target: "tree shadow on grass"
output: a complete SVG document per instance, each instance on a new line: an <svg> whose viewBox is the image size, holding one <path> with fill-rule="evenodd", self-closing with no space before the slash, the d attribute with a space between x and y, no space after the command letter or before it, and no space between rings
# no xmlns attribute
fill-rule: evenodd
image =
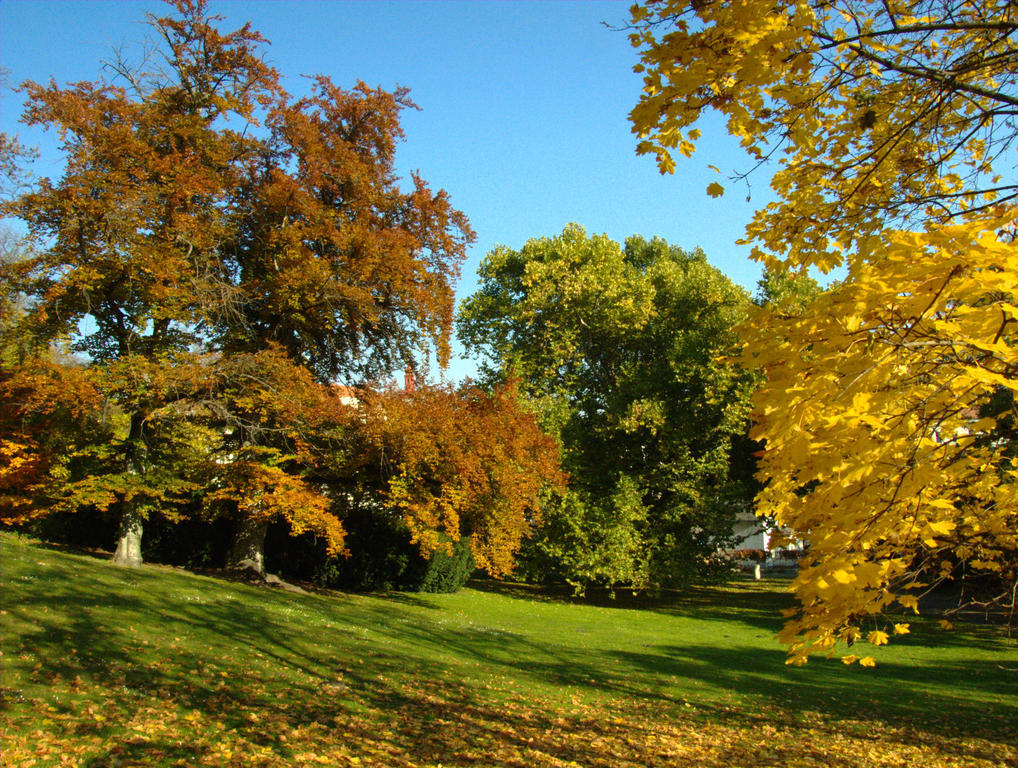
<svg viewBox="0 0 1018 768"><path fill-rule="evenodd" d="M364 593L372 598L392 603L426 609L436 611L441 610L439 606L426 598L421 597L413 593L389 591L391 592L378 592Z"/></svg>
<svg viewBox="0 0 1018 768"><path fill-rule="evenodd" d="M760 598L761 593L774 597L773 583L788 584L787 580L770 579L765 583L737 576L726 584L717 586L691 586L683 588L664 588L656 590L634 590L626 588L609 589L602 587L587 587L581 595L568 583L533 584L507 581L488 578L472 578L467 583L468 587L477 591L540 602L552 602L638 610L678 610L699 604L715 604L719 596L724 596L735 604L749 605ZM790 598L786 599L779 597L783 602L790 602Z"/></svg>
<svg viewBox="0 0 1018 768"><path fill-rule="evenodd" d="M876 670L842 664L835 660L818 659L803 667L788 667L784 650L693 644L664 644L636 651L620 649L584 650L510 634L447 629L440 632L405 624L388 628L403 641L421 647L433 643L507 674L523 674L538 682L575 690L592 689L609 695L677 705L689 703L689 681L756 700L770 713L775 706L788 713L816 712L839 719L879 720L897 727L924 727L964 736L974 722L987 731L1018 735L1018 693L1014 674L1001 669L999 662L986 660L911 664L881 661ZM980 697L993 696L999 703L990 707ZM700 702L708 706L718 697L710 695Z"/></svg>
<svg viewBox="0 0 1018 768"><path fill-rule="evenodd" d="M1018 701L1014 679L1002 674L996 662L984 660L928 665L881 661L876 669L847 666L835 660L818 659L803 667L787 667L784 652L748 648L738 649L661 644L650 653L617 652L627 665L643 669L648 674L696 680L721 688L734 690L789 712L813 711L847 719L878 720L898 726L924 727L957 735L968 734L974 723L1005 733L1018 733ZM973 696L974 692L997 699L993 707Z"/></svg>
<svg viewBox="0 0 1018 768"><path fill-rule="evenodd" d="M208 749L196 748L192 745L187 746L171 741L150 740L135 736L126 738L122 743L104 750L103 754L89 757L79 764L81 768L109 768L114 765L140 766L155 765L198 765L208 753Z"/></svg>
<svg viewBox="0 0 1018 768"><path fill-rule="evenodd" d="M842 737L849 721L862 723L853 739L864 743L868 726L877 719L893 728L897 746L972 757L972 747L950 743L950 734L970 735L974 726L993 748L1014 741L1015 706L963 700L929 688L931 668L881 665L882 685L859 686L858 669L826 664L790 671L780 651L673 643L641 648L586 650L520 633L447 625L408 612L402 601L348 597L339 615L334 598L288 594L151 571L95 567L62 554L43 567L6 568L17 583L17 602L3 601L17 623L18 637L4 641L6 658L21 657L18 679L29 682L28 698L9 707L16 730L48 689L58 697L51 717L74 731L67 748L89 747L82 765L192 765L215 758L214 749L228 748L242 764L299 765L307 754L324 755L338 766L351 754L364 765L539 766L572 762L586 766L757 766L781 764L869 766L863 753L838 756L810 739ZM449 655L485 673L538 682L561 693L559 701L543 700L528 689L514 694L448 678ZM685 701L666 682L674 677L729 689L760 705L756 708L709 699ZM1014 690L982 666L940 670L944 681L969 674L977 690L1003 698ZM593 705L563 703L561 698L590 693L598 700ZM921 711L907 706L909 696L928 696ZM953 720L957 726L943 738L930 735ZM99 720L84 720L100 696ZM777 727L762 747L760 729ZM820 723L803 715L822 714Z"/></svg>
<svg viewBox="0 0 1018 768"><path fill-rule="evenodd" d="M741 618L741 614L758 616L770 625L781 626L781 610L795 605L792 594L782 590L787 584L787 580L771 580L759 582L739 577L725 585L713 586L692 586L682 589L663 589L653 592L638 592L622 589L612 591L602 588L590 588L583 594L578 596L568 584L535 585L476 578L468 582L468 587L480 592L529 601L597 607L645 612L649 611L666 615L700 618Z"/></svg>
<svg viewBox="0 0 1018 768"><path fill-rule="evenodd" d="M575 596L567 585L541 586L484 580L472 580L468 586L479 591L517 599L650 612L671 616L705 620L736 621L775 636L783 625L782 610L797 606L794 596L785 590L790 580L772 578L761 581L740 577L722 586L696 586L681 590L662 590L657 593L636 593L620 590L612 598L606 590L593 591L583 596ZM942 631L937 623L950 605L932 602L924 604L920 616L904 609L885 615L888 621L910 623L913 628L912 634L896 637L893 643L901 647L931 646L1000 650L1002 639L1008 641L1006 629L998 620L974 614L951 617L959 632ZM1018 649L1018 636L1009 640Z"/></svg>

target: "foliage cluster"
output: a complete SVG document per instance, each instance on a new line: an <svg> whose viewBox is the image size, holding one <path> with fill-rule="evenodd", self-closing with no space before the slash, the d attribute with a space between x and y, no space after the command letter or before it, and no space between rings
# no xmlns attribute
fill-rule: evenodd
<svg viewBox="0 0 1018 768"><path fill-rule="evenodd" d="M772 516L810 545L794 587L801 603L784 630L794 663L864 638L875 647L908 630L908 624L878 619L895 604L916 607L919 596L945 583L973 580L985 587L975 599L1008 617L1012 629L1018 616L1018 547L1013 456L1013 393L1018 387L1014 340L1018 271L1016 240L1015 116L1018 105L1018 9L1004 0L738 2L649 1L633 8L632 42L640 51L645 91L631 114L640 152L655 154L663 172L674 170L673 152L690 157L701 134L695 122L708 110L723 114L756 168L768 164L776 200L759 210L745 233L758 259L789 274L840 268L845 278L818 302L758 310L745 328L745 365L761 367L767 378L754 400L755 437L762 441L760 514ZM849 654L844 660L871 663L872 657ZM715 181L706 191L715 197L725 190Z"/></svg>
<svg viewBox="0 0 1018 768"><path fill-rule="evenodd" d="M488 394L470 385L458 392L439 387L421 388L411 392L396 391L365 393L358 451L372 475L385 479L384 495L410 532L411 540L427 553L445 549L451 555L450 543L462 534L470 537L472 551L479 567L496 576L509 574L522 541L531 534L546 493L565 482L559 471L558 448L552 437L542 431L533 415L522 408L516 381L511 380Z"/></svg>
<svg viewBox="0 0 1018 768"><path fill-rule="evenodd" d="M0 261L3 331L0 373L0 505L5 523L18 524L52 512L99 511L118 521L115 561L136 566L141 560L143 526L148 519L231 518L238 528L228 565L263 571L265 535L271 522L284 520L293 534L318 536L328 557L343 553L352 444L413 445L397 478L380 473L374 503L402 513L413 539L429 555L440 532L453 541L468 535L482 567L504 573L538 503L542 483L556 481L553 445L522 423L512 394L421 390L413 419L395 395L375 401L365 388L361 412L345 403L333 382L379 380L433 350L442 365L448 359L455 280L472 233L464 215L416 175L405 192L393 170L402 110L415 107L404 88L390 93L360 83L348 91L319 76L306 97L285 93L278 72L262 58L263 38L248 26L223 34L202 0L174 0L170 16L149 19L160 40L161 67L150 70L116 59L112 79L68 85L25 83L25 123L57 130L66 163L60 179L40 178L3 204L2 213L19 217L29 229L26 247ZM475 414L476 435L453 435L452 412ZM458 485L442 468L465 469L465 456L472 456L471 476ZM4 161L15 165L18 142L4 138ZM387 419L404 433L380 436ZM461 452L448 465L445 451Z"/></svg>
<svg viewBox="0 0 1018 768"><path fill-rule="evenodd" d="M274 573L280 573L325 588L359 592L366 591L456 592L477 572L469 536L461 535L459 540L439 539L449 545L425 554L412 540L408 527L397 515L381 514L377 509L349 509L343 519L345 556L328 556L322 539L310 534L295 537L279 523L269 527L266 542L266 568Z"/></svg>
<svg viewBox="0 0 1018 768"><path fill-rule="evenodd" d="M658 239L629 238L624 247L604 236L588 236L580 226L570 225L559 236L529 240L521 249L497 248L480 265L480 289L462 305L458 332L468 349L486 355L483 376L492 382L515 376L544 427L560 439L570 486L546 509L543 523L525 555L525 571L535 578L564 578L581 587L587 584L647 586L680 584L721 573L728 567L718 552L729 544L736 512L749 508L753 481L737 465L751 463L746 417L753 376L723 356L737 350L736 328L750 310L747 294L710 265L700 249L689 253Z"/></svg>

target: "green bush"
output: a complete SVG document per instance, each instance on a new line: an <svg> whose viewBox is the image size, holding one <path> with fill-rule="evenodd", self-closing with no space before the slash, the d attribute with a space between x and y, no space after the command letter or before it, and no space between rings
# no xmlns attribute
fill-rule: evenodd
<svg viewBox="0 0 1018 768"><path fill-rule="evenodd" d="M266 569L285 577L309 581L321 587L354 591L454 592L463 586L475 568L467 538L452 543L452 554L440 550L429 558L422 557L417 546L410 541L410 533L401 519L387 515L382 509L352 511L342 522L347 533L345 546L349 552L347 556L331 557L326 554L324 542L311 533L292 538L284 523L270 526L266 542Z"/></svg>
<svg viewBox="0 0 1018 768"><path fill-rule="evenodd" d="M475 570L475 562L467 537L462 537L460 540L452 543L452 552L448 553L442 549L435 552L427 562L419 587L414 591L441 593L452 593L458 591L466 582Z"/></svg>

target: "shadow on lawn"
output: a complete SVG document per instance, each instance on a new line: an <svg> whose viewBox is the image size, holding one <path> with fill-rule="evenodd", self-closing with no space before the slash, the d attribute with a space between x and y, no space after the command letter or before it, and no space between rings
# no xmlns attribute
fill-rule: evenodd
<svg viewBox="0 0 1018 768"><path fill-rule="evenodd" d="M519 599L567 604L577 604L644 611L651 610L668 613L686 613L699 607L718 608L720 600L724 608L761 608L761 600L768 604L786 607L794 602L791 595L785 595L769 587L775 580L767 581L768 588L763 588L763 583L754 581L742 576L738 576L723 587L693 586L681 589L666 588L655 591L637 591L621 588L614 590L598 587L590 587L581 595L577 594L572 586L562 583L539 585L482 578L468 580L467 586L478 591ZM787 580L778 580L783 584L791 582Z"/></svg>
<svg viewBox="0 0 1018 768"><path fill-rule="evenodd" d="M1000 705L990 714L984 705L930 691L925 683L968 678L977 689L1003 697L1014 693L1013 678L980 664L942 669L881 664L879 685L859 686L856 668L819 664L799 670L785 667L783 652L669 644L639 649L589 652L511 633L448 627L408 614L393 600L353 599L343 608L348 626L335 627L335 637L295 632L302 611L320 621L333 617L335 596L293 595L244 586L258 600L226 599L220 585L168 580L161 571L85 567L62 555L42 572L21 574L16 605L4 599L6 610L26 621L15 652L29 655L40 664L29 678L67 696L55 715L88 727L100 745L82 766L198 764L218 742L250 744L275 765L300 763L302 753L321 753L353 745L362 765L539 766L559 761L615 768L682 764L678 750L704 732L721 729L694 762L705 767L771 765L810 754L804 739L816 739L817 728L836 731L841 721L879 719L899 729L895 739L921 747L938 730L945 735L969 733L1006 745L1015 739L1016 707ZM449 651L476 662L488 673L527 677L566 688L626 698L617 717L559 703L546 707L530 698L498 700L492 693L444 679L445 667L436 660ZM673 676L720 686L761 701L759 710L695 700L689 712L664 682ZM196 714L195 721L182 720L178 738L133 736L128 727L148 705L165 719L187 712ZM140 636L102 620L115 614L145 616L160 623L160 636ZM73 700L83 685L102 692L103 721L84 721ZM378 634L421 650L416 658L384 652L378 645ZM789 732L761 751L758 728L779 724ZM824 724L805 726L802 713L825 714ZM925 696L921 710L911 706L908 696ZM749 603L740 619L758 620ZM372 628L373 636L358 634L357 622ZM30 709L35 701L7 705ZM815 765L828 762L821 750ZM956 747L937 741L941 751Z"/></svg>
<svg viewBox="0 0 1018 768"><path fill-rule="evenodd" d="M630 650L589 651L508 633L450 629L436 632L432 626L405 624L387 626L390 636L419 647L451 650L507 675L525 675L538 682L632 698L658 704L684 705L692 700L684 683L685 694L675 694L675 678L758 700L767 719L775 715L775 707L791 715L814 711L836 719L878 720L897 727L925 728L955 735L971 735L973 725L978 724L980 735L1018 735L1018 699L1014 673L995 662L973 660L925 665L881 661L876 670L841 664L834 660L817 659L804 667L788 667L784 651L748 647L666 644ZM989 709L985 703L949 693L963 681L965 692L988 694L1008 702ZM715 708L716 697L705 696L696 706ZM768 629L774 628L774 617L769 614L758 621ZM999 638L985 637L986 644L999 648ZM914 638L901 638L918 645Z"/></svg>
<svg viewBox="0 0 1018 768"><path fill-rule="evenodd" d="M411 686L394 684L389 677L406 671L406 660L347 645L324 657L328 644L317 645L315 657L304 655L299 643L291 642L292 632L258 604L217 605L159 604L157 595L166 585L152 583L152 574L142 571L123 574L124 581L136 588L129 594L102 591L107 584L81 579L52 581L47 589L24 590L16 605L6 606L12 614L32 615L33 628L20 634L18 651L38 661L31 679L69 697L82 679L102 696L99 722L81 716L91 707L65 701L50 716L71 726L65 734L67 756L78 753L79 741L94 735L96 747L77 764L93 768L115 765L194 765L215 758L213 743L241 743L257 748L261 764L304 764L306 754L326 754L338 745L353 745L358 755L375 754L360 764L394 766L438 762L449 766L547 764L550 758L596 766L603 755L586 740L572 739L555 713L493 705L463 685L441 682L441 669L418 659L415 677L422 682ZM180 625L190 621L238 649L238 666L224 679L191 651L163 661L145 651L149 641L132 638L95 618L108 609L135 616L154 611L175 623L171 631L184 632ZM185 717L175 738L142 735L151 724L137 718L153 702L166 705L159 710L164 722L180 710L196 715L190 730ZM243 654L265 653L272 647L271 662L292 678L287 686L262 686ZM347 654L354 649L362 652L366 662L360 669ZM28 711L43 708L29 699L22 704ZM217 660L222 648L209 649L208 656ZM336 670L342 670L343 684L336 685ZM210 723L221 727L209 736ZM260 599L272 601L276 596L262 594ZM294 603L290 595L277 597Z"/></svg>
<svg viewBox="0 0 1018 768"><path fill-rule="evenodd" d="M700 619L737 620L775 635L782 625L781 610L794 606L794 597L789 593L774 589L774 581L760 582L738 578L723 586L693 586L682 589L665 589L654 593L617 590L613 594L606 589L590 589L582 596L576 596L568 585L537 586L525 584L503 583L492 580L472 580L468 585L475 590L517 599L656 613L670 616Z"/></svg>

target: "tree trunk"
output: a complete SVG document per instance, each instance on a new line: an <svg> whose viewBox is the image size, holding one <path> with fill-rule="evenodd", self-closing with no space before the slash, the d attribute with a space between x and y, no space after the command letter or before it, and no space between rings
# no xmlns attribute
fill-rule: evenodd
<svg viewBox="0 0 1018 768"><path fill-rule="evenodd" d="M142 563L141 545L144 519L138 509L136 504L130 501L125 501L122 505L122 511L118 529L116 549L113 558L115 564L132 567L139 567Z"/></svg>
<svg viewBox="0 0 1018 768"><path fill-rule="evenodd" d="M142 564L141 546L144 518L136 499L126 499L121 502L121 513L113 562L121 566L138 567ZM132 413L126 453L127 469L130 474L144 475L147 462L147 447L145 443L143 433L145 417L141 412Z"/></svg>
<svg viewBox="0 0 1018 768"><path fill-rule="evenodd" d="M268 524L266 520L258 519L251 516L246 516L240 520L233 545L227 559L227 568L233 570L243 570L252 571L260 575L264 575L264 547Z"/></svg>

